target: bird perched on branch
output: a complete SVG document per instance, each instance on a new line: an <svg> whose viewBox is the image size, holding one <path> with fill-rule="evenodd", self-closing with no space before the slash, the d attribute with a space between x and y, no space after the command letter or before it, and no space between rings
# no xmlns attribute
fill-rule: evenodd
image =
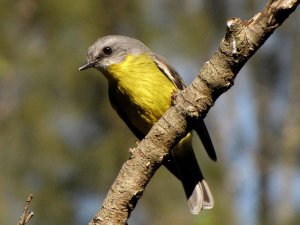
<svg viewBox="0 0 300 225"><path fill-rule="evenodd" d="M100 38L88 49L87 58L87 63L78 69L81 71L91 68L95 68L102 72L108 81L109 89L109 98L112 106L138 139L143 139L151 128L171 105L172 95L175 91L183 89L185 86L179 74L168 64L164 58L153 52L140 41L126 36L111 35ZM172 151L168 159L164 161L164 165L182 182L187 199L187 203L191 213L197 214L203 209L212 209L214 202L209 187L204 178L198 164L191 144L192 134L190 133L182 139ZM199 136L210 158L216 161L216 156L215 151L206 127L203 120L200 120L194 128Z"/></svg>

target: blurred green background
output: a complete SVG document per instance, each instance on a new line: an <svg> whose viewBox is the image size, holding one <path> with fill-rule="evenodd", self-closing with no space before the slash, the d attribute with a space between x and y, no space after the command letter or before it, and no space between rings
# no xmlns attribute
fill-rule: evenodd
<svg viewBox="0 0 300 225"><path fill-rule="evenodd" d="M98 37L110 34L122 34L140 39L154 51L164 56L177 69L188 84L192 81L200 67L216 50L225 30L226 19L234 16L249 19L263 7L263 1L247 0L206 1L190 0L143 0L91 0L87 1L27 0L0 0L0 199L0 224L17 224L27 195L32 192L34 199L30 209L36 213L30 225L71 224L78 225L87 224L98 209L109 188L123 163L128 157L128 148L135 146L136 140L109 105L106 80L96 69L78 73L78 67L84 63L87 49ZM195 140L198 157L215 199L215 209L203 212L198 216L193 216L188 212L181 184L163 168L156 173L131 216L129 223L134 225L187 224L191 225L204 224L298 224L300 217L300 103L300 29L300 16L297 10L288 20L267 42L240 72L232 89L220 97L207 116L206 121L219 156L218 163L212 163L203 152L199 140Z"/></svg>

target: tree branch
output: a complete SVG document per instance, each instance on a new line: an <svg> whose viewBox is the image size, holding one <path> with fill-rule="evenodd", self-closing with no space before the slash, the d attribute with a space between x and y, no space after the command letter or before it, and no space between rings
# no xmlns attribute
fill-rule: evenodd
<svg viewBox="0 0 300 225"><path fill-rule="evenodd" d="M254 54L273 32L276 28L280 26L289 15L295 10L298 5L300 0L280 0L276 1L269 1L263 10L248 21L243 21L238 18L232 18L227 21L227 30L218 50L209 61L204 64L199 74L189 87L174 96L174 104L153 127L147 136L140 142L136 148L130 149L131 157L123 165L116 179L106 197L101 208L89 225L111 224L116 225L126 223L133 209L134 209L146 186L155 172L162 163L165 156L168 155L170 149L193 128L193 121L200 118L204 118L209 109L212 107L217 98L231 87L237 74L250 57Z"/></svg>
<svg viewBox="0 0 300 225"><path fill-rule="evenodd" d="M33 196L32 194L29 194L26 201L23 212L20 218L18 225L25 225L31 220L34 215L34 213L32 211L28 213L28 209L31 202L32 202Z"/></svg>

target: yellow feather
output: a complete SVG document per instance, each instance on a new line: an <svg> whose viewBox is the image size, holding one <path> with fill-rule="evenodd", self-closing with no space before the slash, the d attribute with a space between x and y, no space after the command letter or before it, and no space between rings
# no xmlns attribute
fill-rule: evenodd
<svg viewBox="0 0 300 225"><path fill-rule="evenodd" d="M136 56L130 55L126 57L126 59L120 63L111 65L108 69L109 73L106 75L110 84L116 85L118 90L118 98L121 99L119 103L135 127L145 134L149 131L152 126L163 114L171 105L171 94L178 89L175 86L161 71L153 60L152 57L146 54Z"/></svg>

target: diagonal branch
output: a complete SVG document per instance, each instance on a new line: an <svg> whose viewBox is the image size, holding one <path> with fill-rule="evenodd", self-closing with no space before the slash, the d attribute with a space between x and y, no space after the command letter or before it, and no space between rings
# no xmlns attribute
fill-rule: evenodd
<svg viewBox="0 0 300 225"><path fill-rule="evenodd" d="M112 225L125 224L151 178L173 146L192 129L193 120L205 117L207 112L213 105L217 98L231 87L237 74L247 61L263 44L276 28L280 26L291 13L295 10L298 5L300 0L281 0L273 1L269 0L263 11L257 14L251 19L247 21L243 21L238 18L232 18L227 21L227 30L218 50L209 61L204 64L197 77L190 86L176 95L174 99L174 104L153 127L147 136L140 142L136 148L130 149L131 157L123 165L116 179L106 197L100 210L89 224L92 225L114 224Z"/></svg>

